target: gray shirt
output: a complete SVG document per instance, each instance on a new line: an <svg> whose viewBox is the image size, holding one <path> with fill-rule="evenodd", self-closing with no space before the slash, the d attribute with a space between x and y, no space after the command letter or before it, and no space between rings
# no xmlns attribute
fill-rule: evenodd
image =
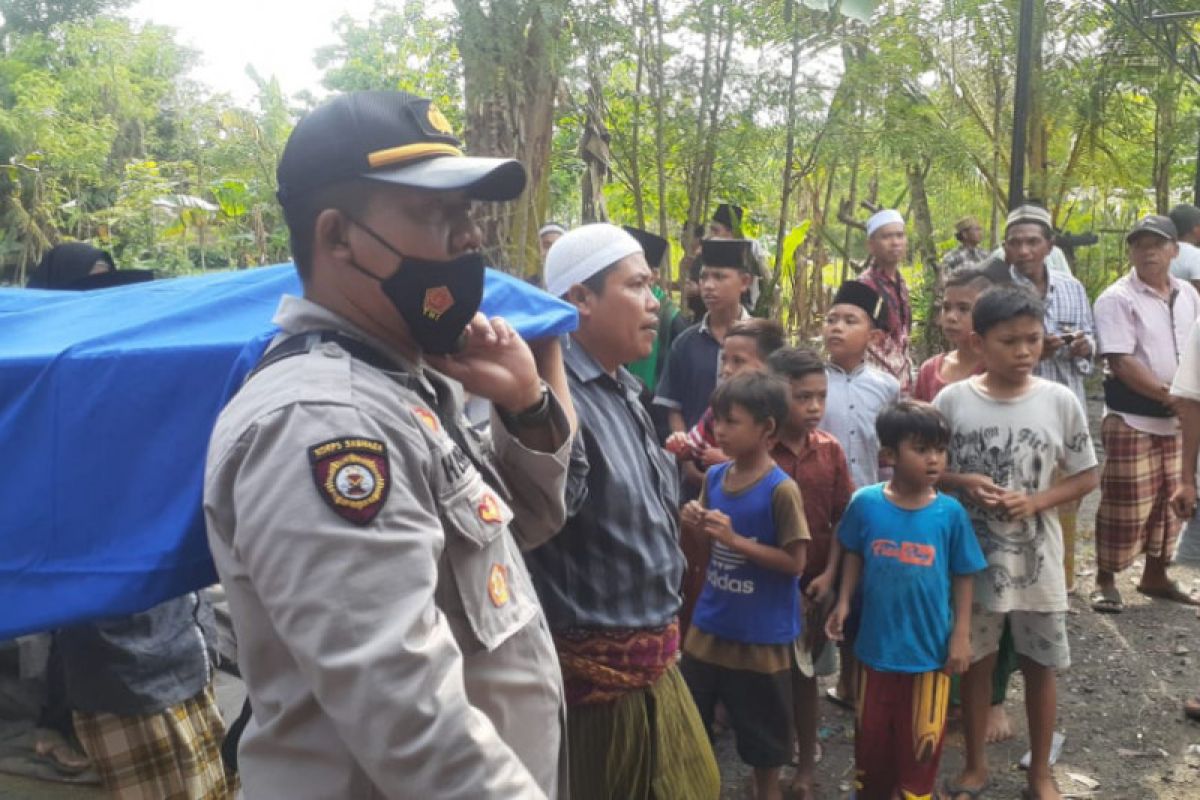
<svg viewBox="0 0 1200 800"><path fill-rule="evenodd" d="M210 442L205 481L205 510L210 547L229 600L253 714L241 742L238 765L247 798L374 800L378 798L541 798L557 796L563 764L563 695L557 657L517 544L538 545L561 527L569 443L553 454L528 450L494 418L491 439L474 438L467 429L454 384L426 368L398 361L394 370L368 364L332 340L265 368L248 381L221 414ZM335 329L391 355L387 347L328 310L306 300L287 297L275 319L286 334ZM564 413L555 401L552 417L559 432L568 430ZM486 483L475 462L499 476Z"/></svg>
<svg viewBox="0 0 1200 800"><path fill-rule="evenodd" d="M854 484L856 489L879 482L879 446L875 428L876 417L882 408L899 397L900 385L894 377L864 363L848 373L831 363L826 366L828 389L825 415L819 427L833 435L841 444L845 452Z"/></svg>
<svg viewBox="0 0 1200 800"><path fill-rule="evenodd" d="M622 366L613 378L575 340L564 340L564 363L580 427L572 453L566 496L569 517L563 530L550 541L526 554L536 587L552 629L625 627L650 628L667 625L677 614L681 603L679 589L685 562L679 546L677 474L672 460L658 442L649 416L639 399L640 383Z"/></svg>

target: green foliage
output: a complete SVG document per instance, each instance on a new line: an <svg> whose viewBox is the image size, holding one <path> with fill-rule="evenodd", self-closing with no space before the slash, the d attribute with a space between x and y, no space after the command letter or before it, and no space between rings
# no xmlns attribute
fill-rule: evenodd
<svg viewBox="0 0 1200 800"><path fill-rule="evenodd" d="M744 230L783 262L773 272L775 312L796 328L812 324L826 288L862 266L866 256L863 232L839 219L839 210L863 221L862 200L898 208L909 216L916 285L930 273L916 252L943 253L952 246L952 224L962 214L976 214L993 235L1006 203L1016 26L1013 0L957 0L953 2L832 0L589 0L577 4L399 1L378 4L365 21L342 17L314 56L328 91L394 87L433 97L458 130L480 137L483 117L467 118L491 103L512 110L535 98L514 96L502 71L535 66L561 78L556 87L546 197L528 204L541 217L575 225L581 220L582 135L591 105L606 126L611 160L603 196L612 221L656 229L672 240L674 262L682 253L678 239L689 210L731 201L748 209ZM86 238L110 249L121 263L178 272L266 263L287 258L287 236L274 195L276 162L296 118L314 102L310 95L287 97L272 76L253 75L259 94L247 108L187 79L195 57L164 27L136 24L115 15L125 0L0 0L5 23L0 65L0 276L15 280L54 242ZM1061 229L1100 234L1100 245L1078 251L1076 272L1094 293L1124 268L1121 233L1139 214L1189 198L1200 137L1200 85L1168 58L1164 25L1140 27L1114 11L1116 0L1039 1L1044 36L1030 174ZM716 115L703 115L716 95L712 74L727 35L733 40ZM927 236L917 231L912 179L916 167L928 200ZM793 47L800 65L789 131L788 86ZM493 139L497 147L518 147L527 130L511 130ZM702 170L710 174L706 196L690 196ZM1190 8L1189 0L1161 0L1162 10ZM549 26L546 38L529 37L532 26ZM784 175L789 135L793 143L790 175ZM791 192L783 213L785 180Z"/></svg>

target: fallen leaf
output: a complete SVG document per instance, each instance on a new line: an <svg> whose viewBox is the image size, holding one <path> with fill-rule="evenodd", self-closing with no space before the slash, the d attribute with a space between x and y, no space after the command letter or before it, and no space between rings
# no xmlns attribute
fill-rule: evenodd
<svg viewBox="0 0 1200 800"><path fill-rule="evenodd" d="M1067 777L1091 790L1097 789L1100 785L1100 782L1086 775L1072 772L1067 772Z"/></svg>

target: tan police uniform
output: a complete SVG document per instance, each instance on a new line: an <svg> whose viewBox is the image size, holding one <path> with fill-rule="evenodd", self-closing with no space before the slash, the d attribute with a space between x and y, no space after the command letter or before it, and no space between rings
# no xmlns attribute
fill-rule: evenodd
<svg viewBox="0 0 1200 800"><path fill-rule="evenodd" d="M491 486L444 426L466 428L455 383L429 370L398 363L395 371L380 369L329 340L304 353L275 362L254 375L221 414L210 443L204 488L209 541L231 608L253 715L242 740L239 763L247 799L416 798L557 798L563 761L563 695L555 651L519 549L542 544L562 527L565 515L563 495L570 446L566 416L553 398L551 419L565 441L554 455L526 449L494 415L491 440L466 432L459 438L492 479ZM274 319L286 334L335 329L387 353L387 349L340 317L308 300L287 296Z"/></svg>

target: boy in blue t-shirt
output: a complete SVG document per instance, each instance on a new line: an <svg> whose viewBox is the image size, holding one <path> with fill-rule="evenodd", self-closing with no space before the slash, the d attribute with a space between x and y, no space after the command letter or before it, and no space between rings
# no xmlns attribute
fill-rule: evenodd
<svg viewBox="0 0 1200 800"><path fill-rule="evenodd" d="M950 430L945 418L928 403L903 399L886 407L875 422L881 447L895 464L892 480L858 490L843 516L837 534L845 552L838 601L825 626L828 638L840 641L854 591L862 581L863 603L855 650L860 669L855 748L857 800L934 796L950 690L950 675L963 673L970 664L970 617L974 574L987 567L964 506L934 488L945 469Z"/></svg>
<svg viewBox="0 0 1200 800"><path fill-rule="evenodd" d="M713 467L706 473L700 500L687 503L681 513L685 523L708 534L712 542L712 553L703 587L684 644L680 668L710 734L716 703L723 701L736 736L739 756L754 769L755 796L761 800L782 800L779 771L792 760L793 745L791 670L794 643L801 633L798 580L804 569L808 532L799 487L775 463L769 452L777 433L789 414L788 385L780 378L759 372L734 376L719 386L712 398L717 444L731 460Z"/></svg>

